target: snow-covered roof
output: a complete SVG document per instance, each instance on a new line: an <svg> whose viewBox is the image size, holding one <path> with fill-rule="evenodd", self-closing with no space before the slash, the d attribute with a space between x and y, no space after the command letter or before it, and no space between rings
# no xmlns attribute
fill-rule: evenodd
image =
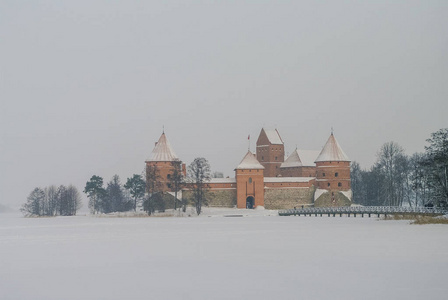
<svg viewBox="0 0 448 300"><path fill-rule="evenodd" d="M285 162L281 164L280 168L296 167L305 166L315 166L314 162L321 152L317 150L305 150L297 149L293 151L293 152L286 160Z"/></svg>
<svg viewBox="0 0 448 300"><path fill-rule="evenodd" d="M284 183L303 182L308 182L316 178L312 177L265 177L264 180L265 183Z"/></svg>
<svg viewBox="0 0 448 300"><path fill-rule="evenodd" d="M162 133L162 134L154 148L150 156L146 161L173 161L177 159L179 159L178 158L171 146L167 138L166 137L165 133Z"/></svg>
<svg viewBox="0 0 448 300"><path fill-rule="evenodd" d="M315 166L315 161L318 156L319 156L320 152L319 150L306 150L298 149L297 151L300 158L303 166Z"/></svg>
<svg viewBox="0 0 448 300"><path fill-rule="evenodd" d="M256 158L254 154L249 150L245 156L236 169L264 169L264 168L259 162Z"/></svg>
<svg viewBox="0 0 448 300"><path fill-rule="evenodd" d="M340 146L332 133L330 136L321 152L315 161L315 162L334 161L350 161L348 157L344 152Z"/></svg>
<svg viewBox="0 0 448 300"><path fill-rule="evenodd" d="M272 129L274 130L269 129L265 129L263 128L270 143L276 145L282 145L284 144L277 130L278 129Z"/></svg>
<svg viewBox="0 0 448 300"><path fill-rule="evenodd" d="M212 179L208 182L211 183L236 183L236 179L234 178L210 178Z"/></svg>
<svg viewBox="0 0 448 300"><path fill-rule="evenodd" d="M303 165L298 153L296 148L296 150L294 150L292 154L281 164L280 168L299 167Z"/></svg>

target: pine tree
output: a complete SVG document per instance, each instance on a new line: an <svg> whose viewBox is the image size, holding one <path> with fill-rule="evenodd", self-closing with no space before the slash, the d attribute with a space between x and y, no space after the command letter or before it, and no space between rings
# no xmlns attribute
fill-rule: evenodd
<svg viewBox="0 0 448 300"><path fill-rule="evenodd" d="M99 211L100 211L101 205L101 201L104 196L106 192L104 188L103 187L103 178L95 175L93 175L90 180L86 184L84 191L87 195L89 199L89 207L91 211L93 214Z"/></svg>
<svg viewBox="0 0 448 300"><path fill-rule="evenodd" d="M142 177L141 175L135 174L130 178L127 178L127 182L124 186L124 188L128 190L134 201L134 211L136 211L137 203L137 201L143 197L145 192L145 182Z"/></svg>

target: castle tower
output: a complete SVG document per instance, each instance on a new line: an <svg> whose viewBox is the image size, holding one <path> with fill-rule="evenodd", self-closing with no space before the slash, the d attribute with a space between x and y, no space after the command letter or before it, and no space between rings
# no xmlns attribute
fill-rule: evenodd
<svg viewBox="0 0 448 300"><path fill-rule="evenodd" d="M315 161L317 169L317 189L324 189L330 191L348 191L351 189L350 174L350 161L349 159L340 146L332 133L330 136L321 152Z"/></svg>
<svg viewBox="0 0 448 300"><path fill-rule="evenodd" d="M261 164L264 168L264 175L267 177L277 177L280 173L280 167L284 160L284 144L279 134L277 129L273 130L269 130L262 128L256 144L256 155L257 159Z"/></svg>
<svg viewBox="0 0 448 300"><path fill-rule="evenodd" d="M176 166L176 161L181 162L177 156L171 146L164 132L163 132L150 155L150 157L145 161L146 165L146 173L148 178L151 168L156 168L159 177L158 179L161 184L160 191L171 191L171 186L170 179L172 175L173 171ZM185 164L178 163L177 165L185 175Z"/></svg>
<svg viewBox="0 0 448 300"><path fill-rule="evenodd" d="M254 154L250 151L248 151L244 158L235 170L235 174L237 187L237 208L254 208L258 206L264 206L264 177L263 173L264 167L259 163Z"/></svg>

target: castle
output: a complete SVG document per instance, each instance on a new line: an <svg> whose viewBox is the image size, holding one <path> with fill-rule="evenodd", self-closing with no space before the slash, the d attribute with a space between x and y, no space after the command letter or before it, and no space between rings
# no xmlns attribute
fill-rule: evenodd
<svg viewBox="0 0 448 300"><path fill-rule="evenodd" d="M255 208L260 206L270 209L287 209L297 207L324 206L350 206L352 197L350 179L350 160L340 146L332 133L321 151L295 149L291 155L285 160L284 143L277 129L270 130L262 128L256 144L256 155L249 150L236 168L234 178L212 178L208 184L209 188L208 198L209 206L222 207ZM158 170L163 191L172 192L170 181L174 167L180 168L185 176L186 171L185 164L173 164L178 158L164 133L162 133L149 158L145 161L147 170L154 167ZM188 198L190 191L187 183L182 190L183 197Z"/></svg>

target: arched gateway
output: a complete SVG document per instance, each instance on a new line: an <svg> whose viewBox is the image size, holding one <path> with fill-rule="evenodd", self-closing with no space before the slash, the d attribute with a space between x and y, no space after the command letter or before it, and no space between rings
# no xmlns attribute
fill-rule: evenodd
<svg viewBox="0 0 448 300"><path fill-rule="evenodd" d="M255 201L254 197L250 196L248 198L247 196L246 203L246 208L249 209L253 209L254 207Z"/></svg>

